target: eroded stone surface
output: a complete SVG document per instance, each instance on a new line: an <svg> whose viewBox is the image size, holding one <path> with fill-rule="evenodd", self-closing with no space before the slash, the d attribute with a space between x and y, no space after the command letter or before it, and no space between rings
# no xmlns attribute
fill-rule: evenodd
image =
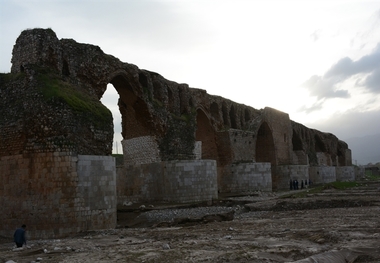
<svg viewBox="0 0 380 263"><path fill-rule="evenodd" d="M51 29L33 29L23 31L16 41L13 51L11 74L0 74L0 194L1 214L0 233L10 236L21 220L32 227L30 231L35 237L49 237L66 236L77 232L115 226L116 212L116 202L120 204L136 201L196 202L216 199L220 193L263 191L289 189L289 180L310 181L321 183L337 180L353 180L355 176L351 161L351 152L346 144L333 135L308 128L291 120L288 114L268 107L260 110L217 96L210 95L204 90L197 89L168 80L156 73L141 69L105 53L97 46L79 43L71 39L59 39ZM106 160L112 152L113 124L112 113L99 101L110 82L120 95L118 104L122 119L124 165L115 170L115 164L102 163L98 158ZM90 156L91 161L81 165L80 156Z"/></svg>
<svg viewBox="0 0 380 263"><path fill-rule="evenodd" d="M215 159L220 167L236 162L269 162L273 165L301 164L343 166L351 166L351 154L346 143L340 141L334 135L310 129L289 119L289 115L270 108L259 110L216 96L209 95L203 90L191 88L186 84L180 84L167 80L157 73L141 69L105 53L97 46L78 43L71 39L59 39L51 29L34 29L23 31L17 40L13 50L11 75L1 75L2 100L0 107L4 113L1 122L1 138L0 155L5 155L66 149L82 154L107 155L111 153L112 143L112 118L99 101L110 82L120 95L119 108L122 115L122 134L125 141L134 140L125 143L124 154L133 162L133 155L128 155L128 151L135 142L137 147L145 141L137 138L148 138L150 144L155 141L157 146L152 146L155 160L195 159L194 146L196 141L202 141L202 159ZM46 100L46 93L52 90L52 86L71 86L70 92L75 91L77 97L85 96L79 104L93 100L91 105L77 105L68 99L66 94L57 94L61 102ZM47 88L41 91L41 85L47 84Z"/></svg>

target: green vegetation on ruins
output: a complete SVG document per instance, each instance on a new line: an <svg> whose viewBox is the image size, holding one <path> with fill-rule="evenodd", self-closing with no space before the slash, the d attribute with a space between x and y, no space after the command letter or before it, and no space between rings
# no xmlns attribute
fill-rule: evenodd
<svg viewBox="0 0 380 263"><path fill-rule="evenodd" d="M79 113L87 115L91 115L91 119L93 120L95 125L97 124L102 125L102 123L107 123L112 117L111 113L100 101L95 98L91 97L84 92L67 82L62 79L54 73L50 71L43 69L38 69L37 79L38 81L38 90L43 96L46 101L55 102L62 102L69 106L73 110Z"/></svg>
<svg viewBox="0 0 380 263"><path fill-rule="evenodd" d="M25 73L15 73L17 74L11 73L0 73L0 83L5 83L16 80L21 79L25 77Z"/></svg>

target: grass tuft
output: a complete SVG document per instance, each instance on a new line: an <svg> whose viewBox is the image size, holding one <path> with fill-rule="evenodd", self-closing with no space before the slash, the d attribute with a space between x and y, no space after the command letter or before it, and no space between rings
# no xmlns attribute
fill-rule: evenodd
<svg viewBox="0 0 380 263"><path fill-rule="evenodd" d="M112 116L111 112L98 100L83 92L75 87L69 83L61 79L52 72L43 71L38 74L39 90L43 96L45 101L56 102L54 101L61 102L67 105L73 110L79 113L90 114L95 121L100 124L108 121Z"/></svg>

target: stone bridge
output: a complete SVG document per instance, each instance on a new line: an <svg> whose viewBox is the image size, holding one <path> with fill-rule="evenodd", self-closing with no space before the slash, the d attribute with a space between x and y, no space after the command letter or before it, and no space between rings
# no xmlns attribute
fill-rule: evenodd
<svg viewBox="0 0 380 263"><path fill-rule="evenodd" d="M44 236L60 236L80 230L101 228L112 225L115 219L116 203L121 204L125 201L158 201L191 202L215 199L221 193L249 193L253 191L267 191L287 189L291 180L322 182L353 178L351 152L345 143L332 134L310 129L289 119L289 115L269 107L258 110L218 96L209 95L205 90L197 89L165 79L159 74L141 69L105 53L97 46L78 43L71 39L59 39L51 29L33 29L23 31L17 40L13 50L11 74L1 74L1 95L3 99L0 103L2 114L0 118L0 151L3 186L0 190L3 202L3 209L12 207L7 202L23 208L27 203L38 209L45 204L34 201L24 201L33 195L36 200L42 196L48 206L55 208L56 202L69 202L79 213L69 218L75 229L67 227L60 233L47 232ZM118 106L122 117L123 155L124 165L116 169L109 161L112 149L113 129L112 113L101 104L100 100L110 82L119 94ZM14 212L13 216L1 218L9 228L22 213ZM29 185L22 187L17 198L8 189L29 180ZM56 213L73 213L69 208L55 209ZM105 199L90 201L100 194ZM93 216L95 211L101 211L102 216ZM62 219L55 219L57 223L62 224ZM54 191L62 193L57 196Z"/></svg>

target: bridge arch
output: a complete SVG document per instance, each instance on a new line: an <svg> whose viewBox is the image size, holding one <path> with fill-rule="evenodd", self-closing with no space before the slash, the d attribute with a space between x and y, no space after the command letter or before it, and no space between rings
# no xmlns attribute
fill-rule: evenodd
<svg viewBox="0 0 380 263"><path fill-rule="evenodd" d="M196 132L196 141L201 141L202 143L202 153L201 158L204 159L208 159L217 160L218 158L218 152L216 140L216 137L214 129L210 122L209 118L201 108L197 109L196 123L197 127Z"/></svg>
<svg viewBox="0 0 380 263"><path fill-rule="evenodd" d="M256 148L256 161L259 162L269 162L273 165L277 165L276 156L274 142L273 135L271 130L267 122L264 121L260 126L257 133Z"/></svg>

